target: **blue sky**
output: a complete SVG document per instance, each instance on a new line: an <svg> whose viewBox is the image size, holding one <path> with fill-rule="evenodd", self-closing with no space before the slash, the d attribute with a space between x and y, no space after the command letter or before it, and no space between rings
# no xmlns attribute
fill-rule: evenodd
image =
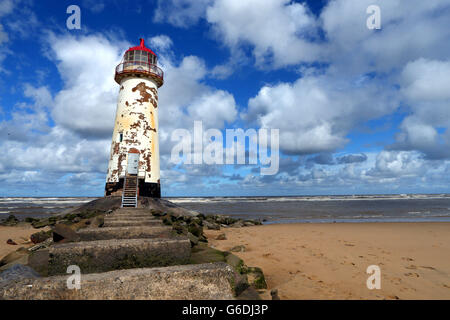
<svg viewBox="0 0 450 320"><path fill-rule="evenodd" d="M0 181L0 196L99 196L103 194L118 91L118 86L114 81L114 69L128 47L137 45L141 36L156 54L165 73L165 83L159 93L162 196L361 194L370 193L449 193L450 158L450 1L421 1L358 0L308 1L268 0L172 0L160 1L92 0L66 1L0 0ZM279 129L281 158L278 175L262 176L257 165L175 165L169 161L174 144L170 136L176 128L192 129L195 121L202 121L205 128L230 129L266 128ZM368 30L366 8L373 3L381 8L381 30ZM81 8L81 30L66 29L67 7L74 4Z"/></svg>

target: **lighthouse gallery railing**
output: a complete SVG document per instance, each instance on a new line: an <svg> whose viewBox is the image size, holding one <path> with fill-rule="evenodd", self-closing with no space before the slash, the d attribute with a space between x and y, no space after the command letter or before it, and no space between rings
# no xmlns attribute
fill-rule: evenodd
<svg viewBox="0 0 450 320"><path fill-rule="evenodd" d="M154 64L152 64L140 61L127 61L119 64L116 68L116 74L121 74L129 72L138 72L147 73L155 76L163 80L164 75L163 71L159 67Z"/></svg>

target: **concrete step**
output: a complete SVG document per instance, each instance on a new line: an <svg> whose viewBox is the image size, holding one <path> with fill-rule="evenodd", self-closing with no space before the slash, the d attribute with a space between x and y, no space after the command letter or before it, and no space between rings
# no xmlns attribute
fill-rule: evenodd
<svg viewBox="0 0 450 320"><path fill-rule="evenodd" d="M155 217L152 214L148 213L132 213L122 214L118 214L112 213L114 214L106 215L105 214L105 218L108 217L115 217L128 218L132 217L133 218L148 218L150 219Z"/></svg>
<svg viewBox="0 0 450 320"><path fill-rule="evenodd" d="M106 215L104 219L105 223L107 221L116 221L120 220L135 221L149 221L160 220L150 215L148 216L140 216L121 215Z"/></svg>
<svg viewBox="0 0 450 320"><path fill-rule="evenodd" d="M225 263L175 266L160 268L131 269L92 274L81 275L81 290L68 289L67 283L69 275L34 279L27 279L4 288L0 289L0 295L3 299L12 300L128 300L206 300L210 299L217 300L233 300L233 290L231 284L235 281L233 269Z"/></svg>
<svg viewBox="0 0 450 320"><path fill-rule="evenodd" d="M175 235L171 227L159 226L152 227L148 226L131 226L129 227L118 227L83 229L79 230L77 233L79 236L80 241L110 240L111 239L142 239L169 238L174 238Z"/></svg>
<svg viewBox="0 0 450 320"><path fill-rule="evenodd" d="M104 222L104 227L122 227L141 226L162 226L162 221L160 220L129 220L125 217L121 220L108 220Z"/></svg>
<svg viewBox="0 0 450 320"><path fill-rule="evenodd" d="M144 213L151 214L151 210L144 208L136 208L132 209L126 208L121 208L114 210L113 214L119 214L136 213Z"/></svg>
<svg viewBox="0 0 450 320"><path fill-rule="evenodd" d="M82 274L103 272L124 269L160 267L188 264L190 259L191 247L189 239L114 239L112 240L104 240L62 244L49 247L49 261L48 274L53 275L66 274L68 266L73 265L80 267Z"/></svg>

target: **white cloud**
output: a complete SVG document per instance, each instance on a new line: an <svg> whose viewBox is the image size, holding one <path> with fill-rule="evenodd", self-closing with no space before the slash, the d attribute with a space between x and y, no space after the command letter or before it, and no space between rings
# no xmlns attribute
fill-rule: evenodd
<svg viewBox="0 0 450 320"><path fill-rule="evenodd" d="M0 17L2 17L9 14L13 11L14 7L14 2L11 0L0 0Z"/></svg>
<svg viewBox="0 0 450 320"><path fill-rule="evenodd" d="M316 36L316 23L305 4L293 3L289 0L269 0L265 1L253 0L246 1L236 0L216 0L213 5L207 8L207 19L220 39L233 50L243 45L249 45L253 47L253 54L258 65L262 66L266 63L273 64L277 67L320 59L319 46L306 39Z"/></svg>
<svg viewBox="0 0 450 320"><path fill-rule="evenodd" d="M57 124L83 135L91 135L101 137L110 137L114 123L114 115L117 102L118 86L114 79L114 68L120 61L127 45L122 42L113 42L100 35L93 35L77 37L68 35L64 36L52 35L49 39L53 57L57 65L60 74L64 82L64 89L55 95L52 117Z"/></svg>
<svg viewBox="0 0 450 320"><path fill-rule="evenodd" d="M446 61L430 60L421 58L407 64L401 73L400 82L405 100L412 112L402 122L400 126L401 131L396 136L396 142L389 148L401 150L417 150L423 152L429 159L437 159L450 158L450 62Z"/></svg>
<svg viewBox="0 0 450 320"><path fill-rule="evenodd" d="M266 86L261 89L256 97L249 100L247 113L243 117L248 121L255 120L260 126L269 128L280 129L280 148L287 153L313 153L334 151L342 147L348 142L346 135L356 126L369 120L377 118L394 111L397 107L397 103L390 90L383 91L375 81L356 85L348 83L348 79L337 79L328 75L302 77L292 84L284 83L273 86Z"/></svg>
<svg viewBox="0 0 450 320"><path fill-rule="evenodd" d="M159 90L159 103L160 107L159 114L160 138L161 154L170 154L173 143L170 141L172 131L179 128L187 129L191 131L193 129L194 121L203 121L205 129L209 127L218 128L223 128L227 123L231 123L236 119L237 113L237 109L233 95L228 92L214 88L203 83L204 80L210 73L203 60L195 56L189 56L185 57L179 62L172 60L174 55L169 49L158 56L161 63L165 74L165 83Z"/></svg>
<svg viewBox="0 0 450 320"><path fill-rule="evenodd" d="M175 26L180 27L187 27L196 24L204 15L206 6L213 1L211 0L158 0L157 8L155 11L153 20L156 22L162 22L169 23Z"/></svg>
<svg viewBox="0 0 450 320"><path fill-rule="evenodd" d="M160 35L150 38L150 45L153 51L159 52L157 51L167 52L172 47L173 43L171 38L166 35Z"/></svg>
<svg viewBox="0 0 450 320"><path fill-rule="evenodd" d="M419 59L408 63L403 70L401 76L402 76L401 83L402 81L403 92L410 101L421 100L437 100L450 99L450 61L438 61L421 58Z"/></svg>
<svg viewBox="0 0 450 320"><path fill-rule="evenodd" d="M336 0L329 2L320 15L327 42L326 48L329 61L333 63L338 72L354 73L371 71L386 72L402 67L407 62L423 57L428 57L432 59L444 59L450 52L450 44L447 40L450 36L450 22L447 2L438 0L428 1L415 0L407 1L379 0L375 3L381 7L381 31L369 30L366 26L366 20L369 15L365 13L368 6L374 4L374 0Z"/></svg>

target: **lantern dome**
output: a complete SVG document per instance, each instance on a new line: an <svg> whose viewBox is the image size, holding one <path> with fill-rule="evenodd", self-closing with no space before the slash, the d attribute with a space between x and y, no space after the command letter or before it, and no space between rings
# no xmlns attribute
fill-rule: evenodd
<svg viewBox="0 0 450 320"><path fill-rule="evenodd" d="M123 79L132 76L149 78L155 81L158 87L163 86L163 72L157 65L157 55L150 49L145 46L144 39L140 38L140 46L130 47L125 53L122 62L117 66L115 78L116 82L120 84Z"/></svg>
<svg viewBox="0 0 450 320"><path fill-rule="evenodd" d="M131 47L126 51L126 53L132 51L143 51L148 52L153 55L156 56L156 54L150 49L145 46L145 42L143 38L140 38L140 44L139 46Z"/></svg>

